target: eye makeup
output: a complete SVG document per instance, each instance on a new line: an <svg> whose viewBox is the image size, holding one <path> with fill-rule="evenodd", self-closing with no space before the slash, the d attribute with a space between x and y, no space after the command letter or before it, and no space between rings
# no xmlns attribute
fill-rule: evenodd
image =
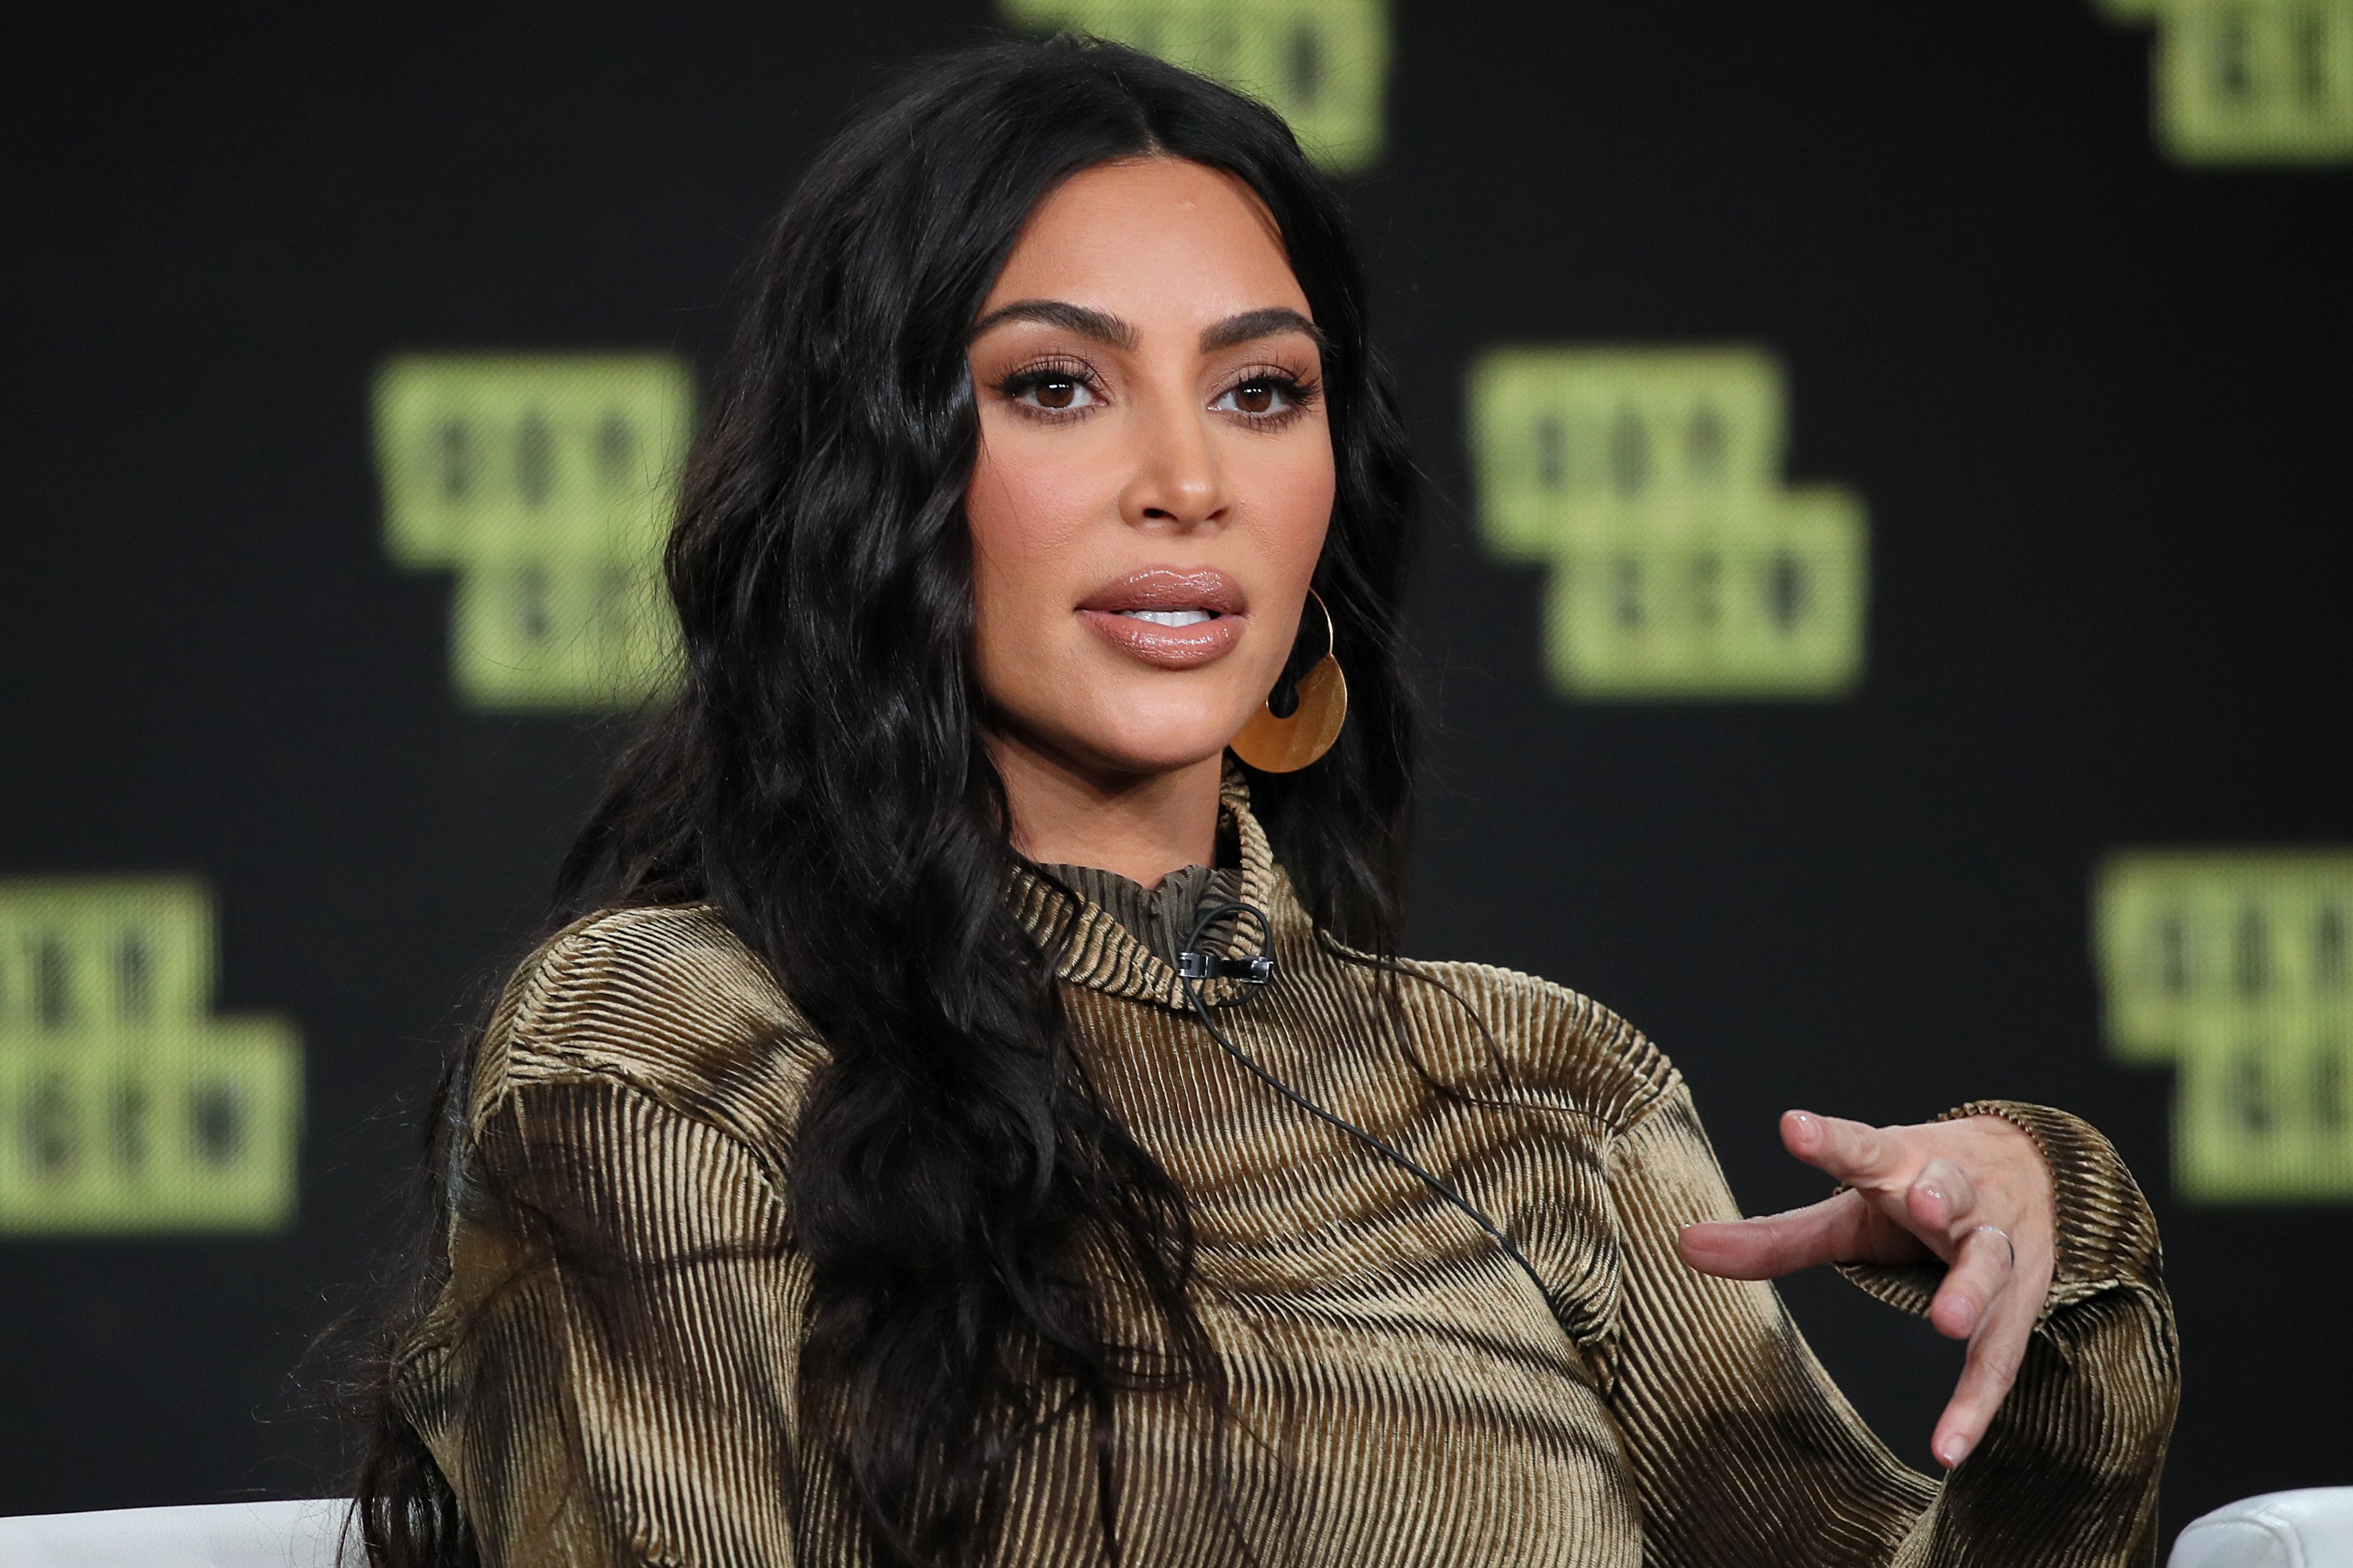
<svg viewBox="0 0 2353 1568"><path fill-rule="evenodd" d="M1320 384L1278 366L1256 366L1243 372L1210 402L1213 409L1237 416L1260 429L1279 429L1295 420L1316 404L1321 395Z"/></svg>
<svg viewBox="0 0 2353 1568"><path fill-rule="evenodd" d="M1025 416L1059 424L1109 403L1105 388L1092 368L1077 359L1056 357L1029 363L993 382L992 390ZM1230 415L1257 428L1272 429L1286 426L1318 402L1321 384L1279 365L1251 366L1229 381L1208 403L1212 410Z"/></svg>
<svg viewBox="0 0 2353 1568"><path fill-rule="evenodd" d="M1060 423L1083 415L1088 409L1107 403L1100 380L1091 367L1075 359L1056 357L1029 362L994 383L994 390L1023 416Z"/></svg>

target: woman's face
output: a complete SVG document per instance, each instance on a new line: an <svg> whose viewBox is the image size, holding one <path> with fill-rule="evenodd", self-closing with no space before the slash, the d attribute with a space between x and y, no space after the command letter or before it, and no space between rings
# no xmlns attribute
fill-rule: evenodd
<svg viewBox="0 0 2353 1568"><path fill-rule="evenodd" d="M968 356L980 421L980 448L965 501L973 538L977 667L997 738L1106 784L1215 759L1271 689L1288 655L1333 508L1335 468L1314 328L1270 216L1243 183L1193 163L1155 157L1100 166L1070 178L1034 210L977 318Z"/></svg>

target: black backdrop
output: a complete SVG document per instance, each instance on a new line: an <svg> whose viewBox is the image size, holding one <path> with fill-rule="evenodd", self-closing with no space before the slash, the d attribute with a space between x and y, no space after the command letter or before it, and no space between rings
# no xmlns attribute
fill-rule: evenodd
<svg viewBox="0 0 2353 1568"><path fill-rule="evenodd" d="M2111 1132L2158 1204L2185 1338L2187 1396L2168 1483L2170 1521L2261 1489L2353 1480L2345 1207L2189 1207L2168 1191L2168 1076L2105 1060L2086 950L2086 878L2116 845L2344 842L2353 832L2343 763L2353 172L2173 167L2149 134L2148 39L2067 0L1938 5L1613 0L1563 5L1398 2L1387 158L1350 186L1439 503L1438 537L1415 619L1439 730L1413 890L1411 950L1528 967L1603 997L1659 1037L1693 1079L1737 1192L1752 1210L1820 1195L1773 1140L1785 1104L1904 1121L1987 1093L2064 1103ZM609 736L589 721L463 713L447 679L448 577L396 573L384 556L365 396L377 363L402 349L675 348L710 370L737 267L817 141L889 61L985 35L985 0L803 3L649 15L126 12L5 39L0 616L0 873L195 870L212 879L223 921L222 1005L290 1013L306 1037L309 1118L299 1225L270 1239L0 1241L0 1513L311 1493L334 1486L334 1434L294 1369L311 1333L360 1295L408 1160L409 1117L448 1028L521 942ZM1491 563L1471 529L1461 389L1470 356L1490 343L1720 342L1769 344L1790 370L1791 479L1852 485L1873 519L1870 670L1855 698L1820 704L1568 705L1539 682L1539 574ZM1918 1464L1956 1353L1830 1278L1788 1289L1821 1354L1900 1453Z"/></svg>

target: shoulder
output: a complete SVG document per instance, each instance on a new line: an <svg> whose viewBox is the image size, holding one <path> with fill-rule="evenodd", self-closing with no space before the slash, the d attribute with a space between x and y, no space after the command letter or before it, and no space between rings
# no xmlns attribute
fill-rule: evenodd
<svg viewBox="0 0 2353 1568"><path fill-rule="evenodd" d="M776 1148L789 1141L811 1076L824 1060L823 1049L763 963L709 905L627 908L591 916L554 935L519 965L504 988L475 1063L469 1109L476 1124L533 1083L617 1082L758 1146Z"/></svg>
<svg viewBox="0 0 2353 1568"><path fill-rule="evenodd" d="M1491 1061L1465 1060L1460 1067L1507 1078L1513 1097L1584 1115L1613 1132L1623 1130L1681 1088L1681 1078L1663 1052L1615 1012L1570 988L1516 971L1476 963L1406 960L1399 969L1426 984L1405 986L1404 994L1425 993L1413 1005L1433 1028ZM1450 1013L1459 1020L1451 1028L1439 1024Z"/></svg>

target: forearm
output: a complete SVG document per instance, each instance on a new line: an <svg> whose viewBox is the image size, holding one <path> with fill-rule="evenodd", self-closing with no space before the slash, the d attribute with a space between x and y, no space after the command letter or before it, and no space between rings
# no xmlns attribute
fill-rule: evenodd
<svg viewBox="0 0 2353 1568"><path fill-rule="evenodd" d="M1785 1568L1856 1568L1886 1563L1936 1496L1933 1483L1903 1467L1871 1433L1824 1373L1769 1284L1708 1277L1678 1256L1674 1240L1683 1225L1736 1217L1736 1210L1687 1096L1679 1089L1615 1140L1609 1159L1610 1190L1618 1209L1624 1272L1606 1359L1615 1370L1609 1391L1643 1501L1645 1561L1649 1568L1706 1568L1727 1563Z"/></svg>
<svg viewBox="0 0 2353 1568"><path fill-rule="evenodd" d="M1974 1106L1956 1114L2000 1113L2035 1135L2052 1168L2063 1235L2046 1310L2018 1381L1978 1449L1942 1487L1902 1467L1861 1421L1814 1361L1769 1286L1702 1275L1678 1257L1674 1239L1682 1226L1732 1217L1735 1206L1687 1100L1677 1094L1618 1137L1609 1162L1626 1271L1607 1359L1621 1371L1611 1392L1645 1500L1648 1561L1664 1563L1956 1564L1993 1560L2090 1565L2134 1562L2147 1552L2156 1475L2173 1406L2172 1321L2157 1278L2154 1226L2128 1174L2097 1134L2073 1119L2021 1106ZM1925 1312L1943 1274L1936 1269L1850 1270L1866 1288L1909 1310Z"/></svg>
<svg viewBox="0 0 2353 1568"><path fill-rule="evenodd" d="M1992 1114L2017 1124L2033 1138L2051 1171L2056 1219L2052 1281L2016 1380L1979 1448L1950 1475L1933 1517L1905 1556L1929 1565L1975 1561L1989 1550L2032 1550L2034 1562L2089 1565L2154 1561L2157 1483L2179 1396L2178 1346L2152 1215L2125 1164L2097 1131L2064 1112L2014 1102L1987 1101L1958 1108L1947 1118ZM1897 1269L1850 1266L1841 1271L1871 1293L1906 1310L1924 1315L1944 1273L1941 1264Z"/></svg>

